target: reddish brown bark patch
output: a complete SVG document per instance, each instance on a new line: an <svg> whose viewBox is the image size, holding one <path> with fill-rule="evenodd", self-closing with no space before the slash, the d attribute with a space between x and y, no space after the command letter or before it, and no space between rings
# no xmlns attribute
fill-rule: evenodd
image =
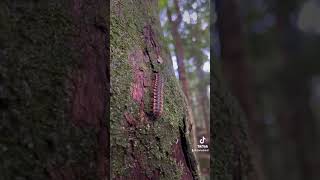
<svg viewBox="0 0 320 180"><path fill-rule="evenodd" d="M132 115L130 113L126 112L124 114L126 121L127 122L129 126L135 126L136 125L136 121Z"/></svg>
<svg viewBox="0 0 320 180"><path fill-rule="evenodd" d="M142 101L144 93L144 73L143 69L144 61L144 55L142 51L140 50L135 50L128 56L129 62L133 68L133 82L131 88L131 93L134 100L139 103Z"/></svg>
<svg viewBox="0 0 320 180"><path fill-rule="evenodd" d="M142 99L144 94L144 88L143 83L144 79L144 75L143 71L138 71L134 73L134 81L132 87L132 96L135 101L140 102L141 102Z"/></svg>
<svg viewBox="0 0 320 180"><path fill-rule="evenodd" d="M176 158L176 163L178 164L182 164L182 165L184 169L183 174L181 178L181 180L193 180L193 177L191 172L186 162L186 158L184 153L182 149L183 149L182 144L181 146L181 141L179 138L178 142L173 144L172 147L172 155L175 160Z"/></svg>
<svg viewBox="0 0 320 180"><path fill-rule="evenodd" d="M145 64L146 58L144 54L141 50L137 49L139 50L134 50L128 57L129 62L132 67L133 73L133 81L131 84L131 95L134 101L138 103L140 107L139 110L139 116L135 117L138 119L132 118L134 117L130 114L126 112L124 115L127 122L130 126L136 126L138 123L138 121L144 123L145 121L144 102L143 100L145 92L145 88L150 84L148 76L148 74L144 68L145 68Z"/></svg>
<svg viewBox="0 0 320 180"><path fill-rule="evenodd" d="M74 123L80 126L90 126L99 127L103 118L104 120L107 88L106 90L107 77L106 66L107 52L108 50L106 46L106 33L96 25L94 23L99 16L97 12L100 8L100 6L104 6L104 1L96 0L95 5L83 7L85 0L73 0L73 19L76 25L77 35L73 44L76 51L79 52L79 68L74 72L73 77L74 88L72 104L72 119ZM83 21L82 17L91 17L92 24L87 24Z"/></svg>
<svg viewBox="0 0 320 180"><path fill-rule="evenodd" d="M99 179L105 179L108 175L108 152L108 134L106 122L107 118L106 109L107 91L107 85L108 81L107 76L107 59L109 55L108 42L108 29L104 17L100 12L107 11L107 2L103 0L94 0L90 1L84 0L71 0L71 14L75 32L75 35L72 41L72 48L78 57L79 65L72 74L72 83L71 114L71 121L77 126L83 128L94 127L98 129L98 133L96 135L98 144L96 148L96 154L97 158L96 162L98 167L97 172ZM72 179L71 173L68 177ZM63 172L66 170L61 170L59 171ZM82 165L85 167L88 165Z"/></svg>
<svg viewBox="0 0 320 180"><path fill-rule="evenodd" d="M143 29L143 35L146 43L149 48L151 48L151 50L153 50L156 56L155 58L158 59L159 57L162 58L160 57L161 49L160 44L159 44L157 39L156 38L155 32L153 30L151 25L150 24L146 25Z"/></svg>

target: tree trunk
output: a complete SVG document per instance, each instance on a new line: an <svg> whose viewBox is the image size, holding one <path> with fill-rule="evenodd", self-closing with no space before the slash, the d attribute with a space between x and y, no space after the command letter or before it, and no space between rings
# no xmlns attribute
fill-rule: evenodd
<svg viewBox="0 0 320 180"><path fill-rule="evenodd" d="M178 29L182 20L182 16L180 11L178 1L176 0L174 0L174 7L176 11L177 19L175 20L172 19L172 14L170 9L168 7L167 9L168 17L171 27L171 32L173 39L175 50L176 57L178 66L178 69L179 79L182 85L183 92L184 92L187 98L189 103L191 102L190 100L189 85L186 73L184 61L184 52L183 47L182 40L178 31Z"/></svg>
<svg viewBox="0 0 320 180"><path fill-rule="evenodd" d="M282 70L278 79L281 86L282 94L285 102L285 107L280 107L280 112L278 120L280 125L282 138L285 143L283 147L284 150L285 164L286 169L283 170L283 176L287 178L306 179L315 180L320 178L320 172L318 169L320 162L320 158L318 154L319 147L317 141L317 136L316 121L310 106L311 89L310 80L314 72L311 61L313 60L303 58L301 45L303 42L300 35L292 24L291 21L291 14L298 6L298 1L276 1L274 7L276 18L276 25L282 58ZM291 173L293 171L296 173Z"/></svg>
<svg viewBox="0 0 320 180"><path fill-rule="evenodd" d="M233 96L225 88L224 80L221 78L220 67L217 61L213 61L213 65L214 69L212 73L211 72L212 87L211 109L211 113L210 117L211 121L211 142L210 140L211 161L210 165L211 171L210 177L216 180L238 180L247 179L256 173L252 165L252 158L249 152L248 139L248 134L247 121L239 105Z"/></svg>
<svg viewBox="0 0 320 180"><path fill-rule="evenodd" d="M250 76L250 71L248 63L246 60L244 44L245 46L244 35L242 29L240 15L237 1L233 0L224 1L222 0L217 0L218 8L217 15L218 13L218 24L221 42L223 73L230 87L232 92L238 100L248 119L249 134L252 141L250 148L253 158L254 165L257 173L257 177L253 177L254 180L258 179L260 180L264 179L265 174L263 171L261 140L262 125L257 120L254 98Z"/></svg>
<svg viewBox="0 0 320 180"><path fill-rule="evenodd" d="M122 1L118 0L112 0L111 5L111 104L111 150L112 178L115 179L183 179L187 180L192 179L198 179L197 174L196 163L189 141L188 113L187 102L182 92L174 75L172 65L168 51L161 43L160 22L158 18L157 1L155 0Z"/></svg>
<svg viewBox="0 0 320 180"><path fill-rule="evenodd" d="M1 113L0 130L2 134L0 140L0 165L1 179L9 180L14 179L51 179L55 180L104 179L108 176L107 158L108 152L108 134L106 129L107 71L106 60L108 56L106 19L108 14L107 5L103 0L94 0L89 3L85 0L57 0L49 2L35 1L6 1L0 3L0 49L0 82L1 86L0 95Z"/></svg>
<svg viewBox="0 0 320 180"><path fill-rule="evenodd" d="M199 94L197 99L200 106L199 108L201 112L203 119L204 123L205 121L205 126L206 134L210 135L210 119L209 121L210 116L210 112L208 112L210 108L208 107L210 106L207 93L207 84L205 84L202 82L205 78L205 76L204 72L201 68L201 67L200 63L196 63L196 67L197 77L199 78L199 82L198 87L197 89Z"/></svg>

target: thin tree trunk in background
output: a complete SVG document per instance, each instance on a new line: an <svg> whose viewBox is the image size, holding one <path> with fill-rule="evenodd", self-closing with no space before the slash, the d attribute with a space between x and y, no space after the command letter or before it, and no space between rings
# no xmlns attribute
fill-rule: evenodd
<svg viewBox="0 0 320 180"><path fill-rule="evenodd" d="M199 78L199 82L196 95L197 105L198 106L194 108L197 108L198 112L197 111L198 116L197 120L202 122L198 123L197 130L197 139L201 139L202 137L206 137L207 139L208 144L210 144L210 117L209 113L210 105L209 106L206 84L202 81L205 79L205 75L201 67L200 63L196 63L197 78L198 77ZM202 174L205 175L209 175L210 171L210 164L209 166L210 160L210 152L201 152L198 154L199 166Z"/></svg>
<svg viewBox="0 0 320 180"><path fill-rule="evenodd" d="M192 55L194 62L196 71L196 75L198 82L196 86L197 97L198 107L197 107L199 112L197 112L203 116L202 121L205 121L204 122L201 128L205 129L207 135L210 135L210 119L209 121L210 115L210 107L208 93L208 89L207 89L210 84L210 77L207 81L206 76L206 75L203 69L202 68L204 64L202 53L203 53L201 49L192 48ZM194 44L201 43L200 41L202 34L196 31L196 27L190 32L195 39Z"/></svg>
<svg viewBox="0 0 320 180"><path fill-rule="evenodd" d="M134 179L138 180L161 179L168 179L187 180L198 179L197 164L191 149L188 128L189 115L188 112L188 103L184 95L172 70L170 56L160 40L161 32L157 0L137 0L133 1L111 0L111 28L110 32L111 50L111 107L110 128L111 149L112 179Z"/></svg>
<svg viewBox="0 0 320 180"><path fill-rule="evenodd" d="M198 102L200 105L199 109L200 108L202 113L201 114L203 115L203 119L205 123L205 127L206 133L208 136L210 133L210 122L209 120L210 116L208 111L210 106L209 104L207 92L207 86L202 84L201 81L205 79L205 75L200 65L196 64L196 68L197 74L198 77L200 82L198 86L198 91L199 95L197 99L198 99Z"/></svg>
<svg viewBox="0 0 320 180"><path fill-rule="evenodd" d="M178 69L179 79L182 85L182 89L187 99L189 106L188 104L188 109L190 120L190 129L192 134L193 140L192 145L196 145L197 140L196 137L196 126L192 110L190 106L192 103L189 91L189 84L185 68L184 59L184 51L181 37L179 32L178 31L179 26L182 20L182 16L179 7L178 0L174 0L174 7L177 15L177 19L175 20L172 19L172 14L169 8L167 8L167 13L169 21L171 25L171 31L174 43L175 51L178 67Z"/></svg>
<svg viewBox="0 0 320 180"><path fill-rule="evenodd" d="M106 112L107 88L107 67L106 60L108 56L107 41L107 25L108 11L106 1L94 0L88 5L85 0L74 0L70 1L56 0L49 3L41 1L5 1L0 3L0 17L1 21L0 30L0 79L1 89L0 93L1 111L0 130L2 134L0 140L0 165L1 179L7 180L18 179L84 180L93 179L105 180L108 175L107 157L108 153L108 134L106 128L107 116Z"/></svg>
<svg viewBox="0 0 320 180"><path fill-rule="evenodd" d="M257 175L256 177L252 177L252 180L263 180L265 175L262 160L262 150L260 145L261 137L261 130L262 126L258 123L253 93L249 67L248 63L245 58L245 51L244 44L245 46L244 36L242 29L238 5L235 0L229 0L227 1L221 0L216 1L217 6L218 22L219 31L221 43L221 51L223 69L223 73L230 85L232 93L236 96L248 119L249 130L249 134L253 142L252 146L250 148L253 155L253 160Z"/></svg>
<svg viewBox="0 0 320 180"><path fill-rule="evenodd" d="M178 1L176 0L174 0L174 7L176 11L177 19L175 20L172 19L172 14L170 9L168 8L167 7L168 18L171 26L171 30L172 36L174 43L175 51L178 67L179 78L181 82L183 90L188 100L188 102L192 102L190 100L189 85L186 73L184 61L184 52L183 47L182 40L178 31L179 26L182 20L182 16L180 11Z"/></svg>

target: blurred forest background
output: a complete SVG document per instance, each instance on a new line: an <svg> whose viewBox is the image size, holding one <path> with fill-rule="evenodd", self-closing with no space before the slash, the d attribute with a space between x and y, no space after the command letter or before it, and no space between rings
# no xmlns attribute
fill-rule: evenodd
<svg viewBox="0 0 320 180"><path fill-rule="evenodd" d="M247 117L250 136L254 147L258 171L260 179L281 180L320 180L320 145L319 141L320 131L320 53L319 49L320 39L320 0L215 0L211 10L214 24L214 31L211 35L213 61L221 61L223 74L233 94L238 100Z"/></svg>
<svg viewBox="0 0 320 180"><path fill-rule="evenodd" d="M170 52L174 70L176 76L179 81L185 95L189 103L192 120L192 125L193 149L195 149L201 138L205 137L205 144L209 144L210 132L210 49L209 24L210 8L208 0L159 0L160 12L160 17L161 25L163 29L164 41ZM209 179L209 169L210 157L209 152L194 152L199 162L200 175L202 179Z"/></svg>

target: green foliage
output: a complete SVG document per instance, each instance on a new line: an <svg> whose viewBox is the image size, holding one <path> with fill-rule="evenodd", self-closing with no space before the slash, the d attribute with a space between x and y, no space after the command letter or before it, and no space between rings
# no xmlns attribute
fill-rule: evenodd
<svg viewBox="0 0 320 180"><path fill-rule="evenodd" d="M168 5L168 0L159 0L159 9L161 10L167 7Z"/></svg>

